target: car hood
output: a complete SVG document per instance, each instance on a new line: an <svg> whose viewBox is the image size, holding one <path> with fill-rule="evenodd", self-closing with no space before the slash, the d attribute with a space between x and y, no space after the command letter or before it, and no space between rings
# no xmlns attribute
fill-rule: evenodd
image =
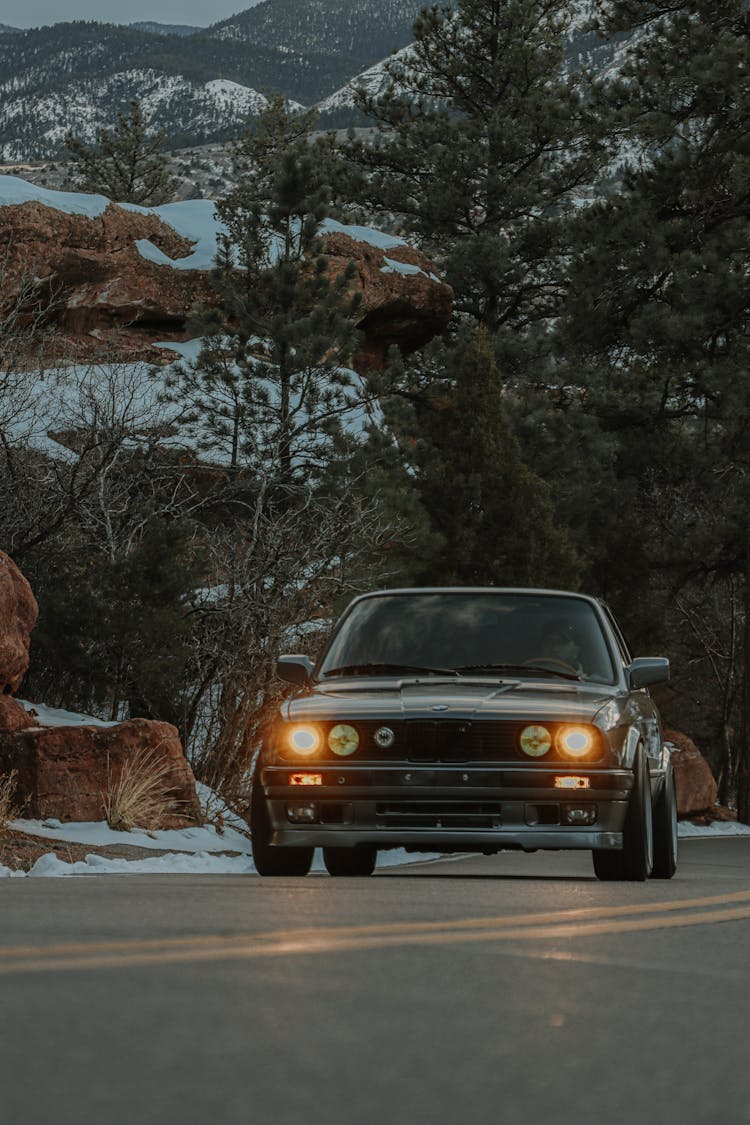
<svg viewBox="0 0 750 1125"><path fill-rule="evenodd" d="M589 721L618 692L614 686L566 681L537 680L465 682L441 679L433 682L406 680L353 682L349 680L338 685L318 684L304 694L286 701L282 708L282 717L292 721L368 720L381 721L416 718L426 719L453 718L468 720L506 719L523 721L544 718L550 721Z"/></svg>

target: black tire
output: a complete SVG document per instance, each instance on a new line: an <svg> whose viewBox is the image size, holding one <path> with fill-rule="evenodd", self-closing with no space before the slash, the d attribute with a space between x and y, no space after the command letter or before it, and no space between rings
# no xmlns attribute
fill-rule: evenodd
<svg viewBox="0 0 750 1125"><path fill-rule="evenodd" d="M648 764L643 749L639 746L634 763L634 782L623 831L623 847L621 851L594 850L592 854L595 873L599 879L607 881L645 881L652 873L654 858L654 832L650 783Z"/></svg>
<svg viewBox="0 0 750 1125"><path fill-rule="evenodd" d="M314 849L309 847L278 847L270 844L271 826L267 805L260 780L256 778L253 782L251 801L251 818L250 822L252 853L256 869L261 876L304 876L308 874L313 860Z"/></svg>
<svg viewBox="0 0 750 1125"><path fill-rule="evenodd" d="M323 847L323 857L325 866L330 876L368 876L372 874L375 868L377 859L377 848L373 845L364 844L349 848Z"/></svg>
<svg viewBox="0 0 750 1125"><path fill-rule="evenodd" d="M678 849L677 826L677 802L673 767L670 761L667 768L662 789L654 805L653 815L654 829L654 850L652 878L669 879L676 873Z"/></svg>

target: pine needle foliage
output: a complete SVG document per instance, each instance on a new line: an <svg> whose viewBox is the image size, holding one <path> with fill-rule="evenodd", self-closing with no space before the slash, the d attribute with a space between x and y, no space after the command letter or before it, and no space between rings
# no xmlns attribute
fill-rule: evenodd
<svg viewBox="0 0 750 1125"><path fill-rule="evenodd" d="M127 114L119 112L114 129L101 129L96 145L91 147L69 132L66 138L66 145L75 166L75 180L85 191L101 194L114 201L149 206L157 206L169 202L174 196L178 182L169 175L167 159L163 152L165 137L164 131L150 129L148 119L138 101L134 99Z"/></svg>

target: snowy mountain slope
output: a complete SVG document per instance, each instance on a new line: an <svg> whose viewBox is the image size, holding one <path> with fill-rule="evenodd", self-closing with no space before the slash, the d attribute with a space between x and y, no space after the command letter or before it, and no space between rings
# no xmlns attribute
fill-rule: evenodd
<svg viewBox="0 0 750 1125"><path fill-rule="evenodd" d="M153 70L123 70L103 79L72 83L63 89L36 97L25 90L7 90L7 84L0 84L0 160L41 159L64 148L66 135L69 129L89 143L94 141L100 129L110 125L119 110L126 109L134 91L138 91L145 112L152 117L153 127L165 129L175 143L194 143L195 138L231 137L238 134L267 104L267 99L255 89L224 79L216 79L203 83L192 81L180 75L165 75Z"/></svg>

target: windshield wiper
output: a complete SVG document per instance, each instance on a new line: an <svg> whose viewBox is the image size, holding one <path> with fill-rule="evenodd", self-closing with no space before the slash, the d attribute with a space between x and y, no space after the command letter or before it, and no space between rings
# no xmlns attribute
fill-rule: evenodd
<svg viewBox="0 0 750 1125"><path fill-rule="evenodd" d="M535 672L542 672L549 675L576 681L582 679L578 673L564 671L560 669L536 664L521 664L491 663L477 665L463 666L457 671L462 672L471 672L492 671L525 674Z"/></svg>
<svg viewBox="0 0 750 1125"><path fill-rule="evenodd" d="M459 676L460 672L454 668L432 667L390 663L364 663L338 667L324 672L325 677L338 675L378 673L406 673Z"/></svg>

